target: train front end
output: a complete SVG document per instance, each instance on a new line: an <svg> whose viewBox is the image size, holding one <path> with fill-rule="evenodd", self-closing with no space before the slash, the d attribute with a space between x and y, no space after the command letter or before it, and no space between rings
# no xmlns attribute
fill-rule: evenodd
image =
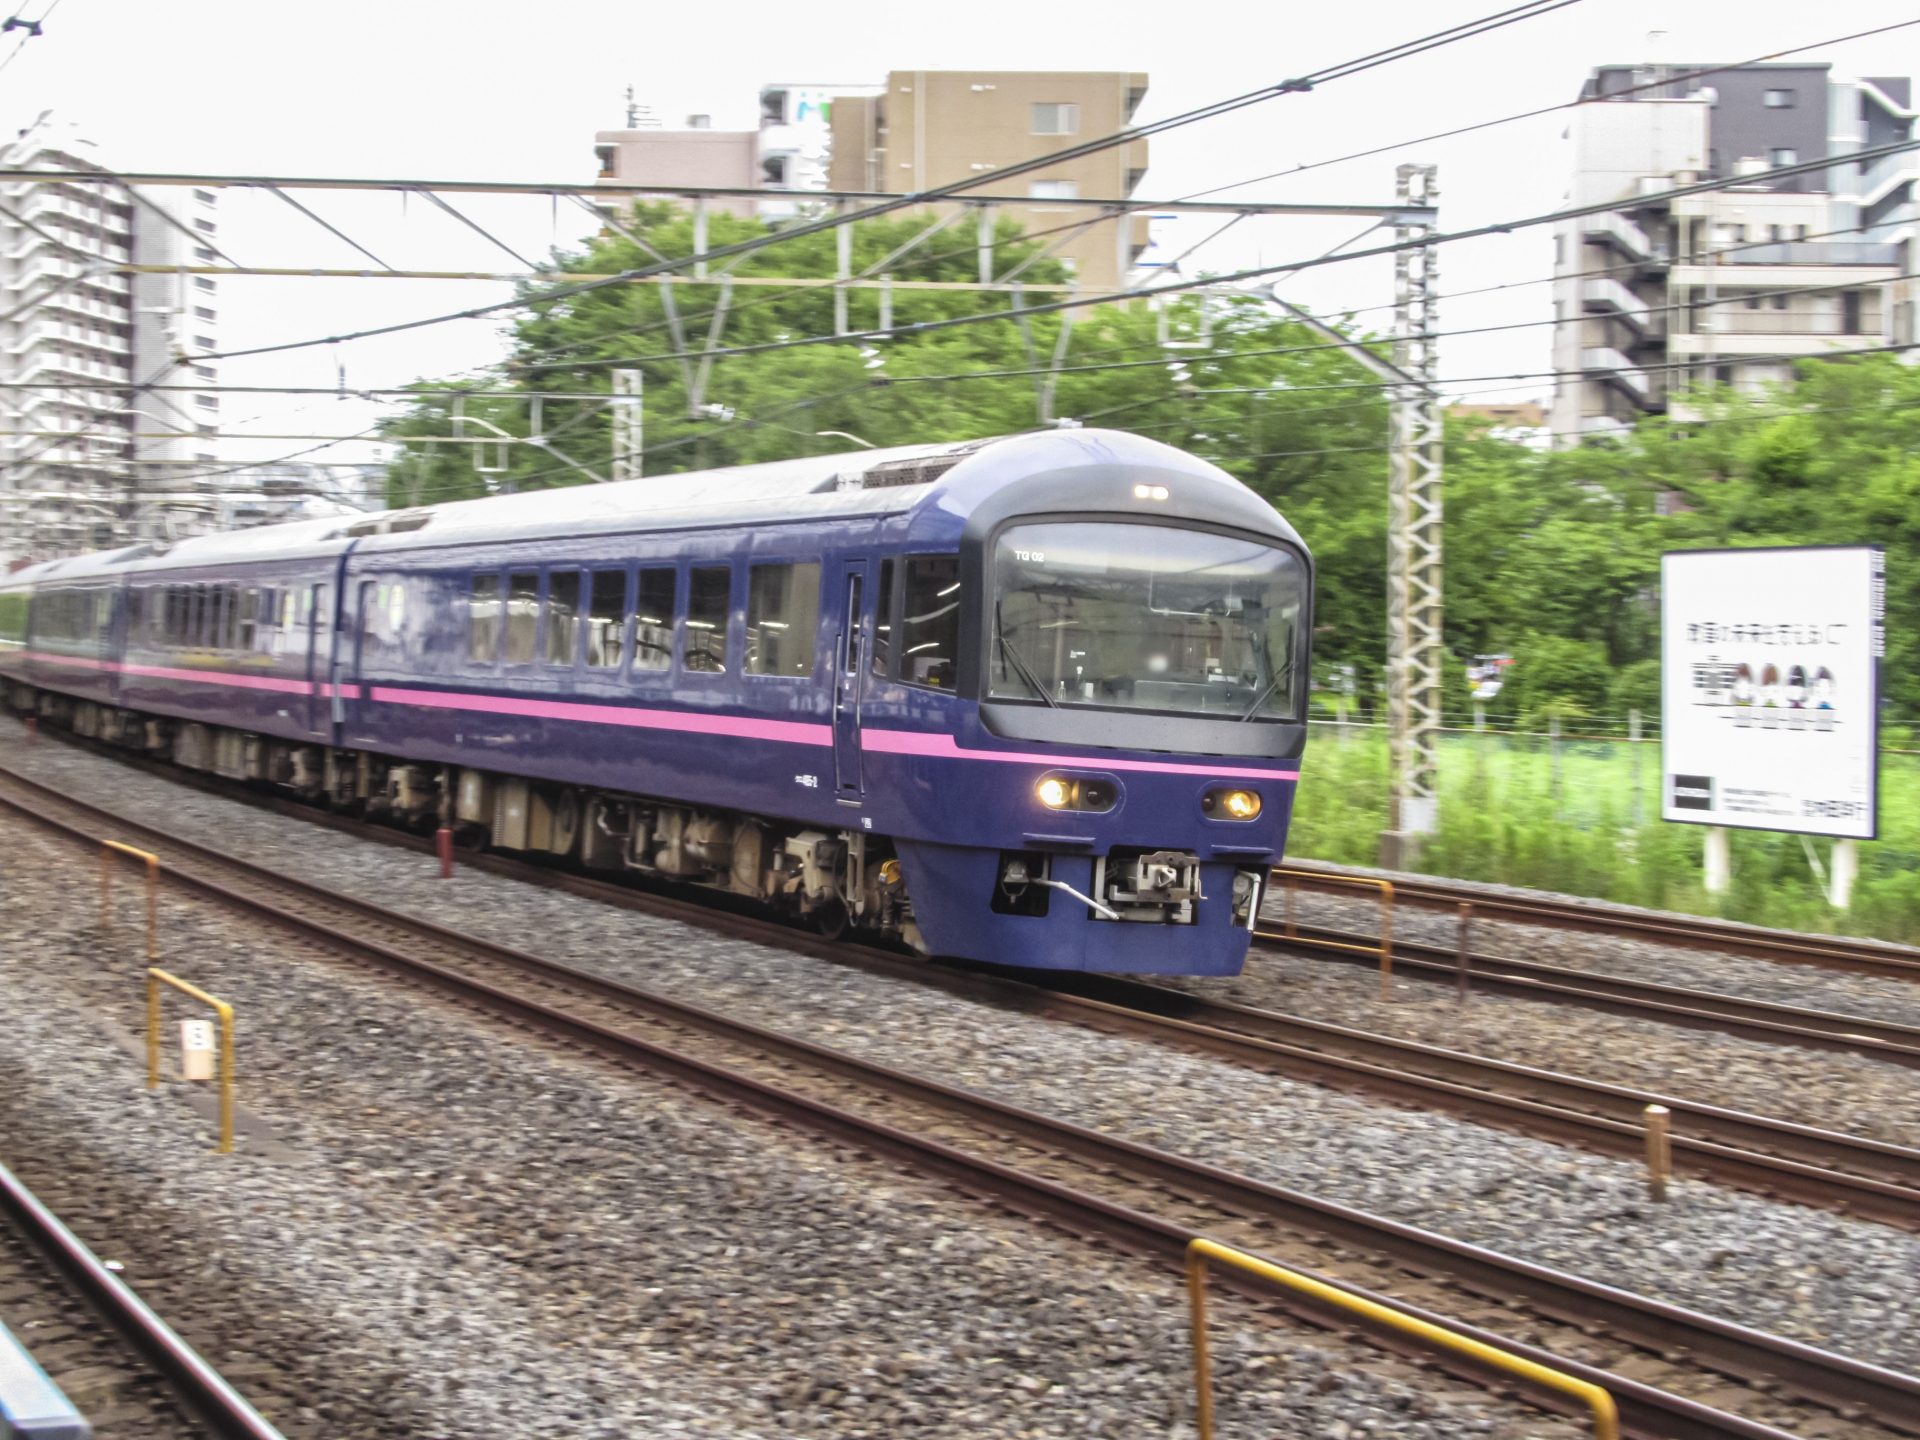
<svg viewBox="0 0 1920 1440"><path fill-rule="evenodd" d="M864 745L893 771L884 791L910 811L893 829L921 934L933 951L1010 965L1130 973L1222 975L1240 971L1271 868L1283 851L1306 731L1313 563L1302 540L1272 507L1219 468L1170 447L1115 432L1072 431L1002 442L966 460L911 517L910 550L958 541L960 619L954 693L948 705L918 707L919 725L868 724Z"/></svg>

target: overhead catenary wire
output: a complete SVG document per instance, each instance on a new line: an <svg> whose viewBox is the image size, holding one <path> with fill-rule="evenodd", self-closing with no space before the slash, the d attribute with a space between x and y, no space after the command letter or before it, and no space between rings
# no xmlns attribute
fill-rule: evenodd
<svg viewBox="0 0 1920 1440"><path fill-rule="evenodd" d="M369 338L517 309L556 303L593 290L750 253L812 233L944 200L962 199L988 181L1028 173L1251 106L1279 96L1299 93L1565 8L1580 0L1527 0L1523 4L1181 114L1008 165L992 171L855 210L786 227L772 233L686 257L677 257L610 276L412 321L304 341L222 352L210 358L233 358Z"/></svg>

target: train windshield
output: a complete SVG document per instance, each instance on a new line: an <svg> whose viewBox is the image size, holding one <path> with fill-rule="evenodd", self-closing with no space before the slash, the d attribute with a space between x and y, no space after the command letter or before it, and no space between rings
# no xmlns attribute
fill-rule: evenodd
<svg viewBox="0 0 1920 1440"><path fill-rule="evenodd" d="M1298 644L1307 584L1304 562L1294 552L1252 541L1203 531L1140 524L1071 522L1015 526L1002 533L995 552L989 697L1072 706L1130 709L1248 720L1296 719L1303 690Z"/></svg>

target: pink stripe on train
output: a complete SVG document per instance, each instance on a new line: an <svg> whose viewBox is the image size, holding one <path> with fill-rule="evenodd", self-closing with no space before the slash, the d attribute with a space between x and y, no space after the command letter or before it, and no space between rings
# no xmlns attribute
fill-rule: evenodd
<svg viewBox="0 0 1920 1440"><path fill-rule="evenodd" d="M632 707L585 704L514 697L411 690L374 686L369 690L372 700L417 706L621 726L767 740L822 747L833 744L831 728L827 725Z"/></svg>
<svg viewBox="0 0 1920 1440"><path fill-rule="evenodd" d="M1298 770L1267 769L1252 765L1244 768L1030 752L961 749L951 734L868 729L862 731L862 749L875 752L950 759L981 760L1101 770L1172 774L1252 780L1257 779L1298 780Z"/></svg>

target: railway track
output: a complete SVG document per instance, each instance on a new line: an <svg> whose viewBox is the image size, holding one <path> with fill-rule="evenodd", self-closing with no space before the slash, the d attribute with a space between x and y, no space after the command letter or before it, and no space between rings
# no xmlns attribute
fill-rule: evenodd
<svg viewBox="0 0 1920 1440"><path fill-rule="evenodd" d="M1246 1067L1423 1109L1443 1109L1531 1136L1630 1159L1643 1153L1645 1107L1660 1104L1669 1110L1675 1171L1750 1191L1920 1231L1920 1150L1568 1075L1195 995L1129 978L1056 972L1041 987L1031 973L928 964L867 947L819 940L787 926L496 856L479 856L491 870L556 886L586 897L684 920L731 934L1027 1013L1174 1046ZM225 866L244 863L75 799L0 766L0 779L137 834L149 845L180 847ZM375 838L411 839L389 828L328 816L332 823Z"/></svg>
<svg viewBox="0 0 1920 1440"><path fill-rule="evenodd" d="M1791 1417L1783 1400L1822 1407L1840 1419L1798 1416L1836 1437L1872 1433L1875 1427L1920 1435L1920 1380L1853 1360L1060 1121L384 909L189 842L160 837L168 878L175 884L520 1025L927 1174L1005 1206L1177 1265L1188 1240L1203 1231L1480 1337L1611 1389L1631 1435L1687 1440L1697 1436L1782 1440L1768 1419ZM712 927L791 948L841 950L758 920L666 901ZM5 807L92 846L103 836L48 812L60 803L88 812L83 802L45 799L38 806L10 797ZM1297 1297L1282 1300L1236 1283L1317 1323L1351 1330ZM1529 1313L1538 1344L1508 1339L1515 1306ZM151 838L151 828L119 820L113 827ZM1631 1358L1633 1379L1607 1368Z"/></svg>
<svg viewBox="0 0 1920 1440"><path fill-rule="evenodd" d="M1505 997L1546 1001L1692 1028L1710 1029L1753 1040L1856 1054L1920 1069L1920 1027L1877 1021L1867 1017L1811 1010L1718 993L1663 985L1597 972L1483 954L1468 954L1467 978L1473 990ZM1379 943L1376 935L1296 924L1293 934L1256 931L1257 948L1295 952L1370 967L1378 960L1355 950ZM1394 936L1392 965L1396 976L1457 985L1461 971L1457 950Z"/></svg>
<svg viewBox="0 0 1920 1440"><path fill-rule="evenodd" d="M1782 962L1904 979L1920 979L1920 948L1855 938L1770 930L1715 919L1640 910L1594 902L1511 895L1431 877L1393 874L1394 904L1456 912L1462 903L1472 904L1475 920L1493 920L1565 930L1588 931L1679 947L1711 950ZM1359 893L1342 878L1372 874L1320 862L1286 859L1287 870L1302 872L1301 885L1313 885L1304 874L1321 875L1320 888L1349 897Z"/></svg>
<svg viewBox="0 0 1920 1440"><path fill-rule="evenodd" d="M0 1165L0 1213L8 1224L0 1228L0 1268L10 1294L9 1310L17 1314L28 1308L51 1314L60 1331L48 1328L43 1335L71 1331L83 1336L102 1321L115 1340L93 1347L103 1360L109 1353L126 1364L124 1389L155 1407L165 1406L180 1413L177 1434L183 1437L211 1434L227 1440L283 1440L279 1432L105 1265L10 1171ZM38 1343L32 1330L21 1331L30 1342Z"/></svg>

